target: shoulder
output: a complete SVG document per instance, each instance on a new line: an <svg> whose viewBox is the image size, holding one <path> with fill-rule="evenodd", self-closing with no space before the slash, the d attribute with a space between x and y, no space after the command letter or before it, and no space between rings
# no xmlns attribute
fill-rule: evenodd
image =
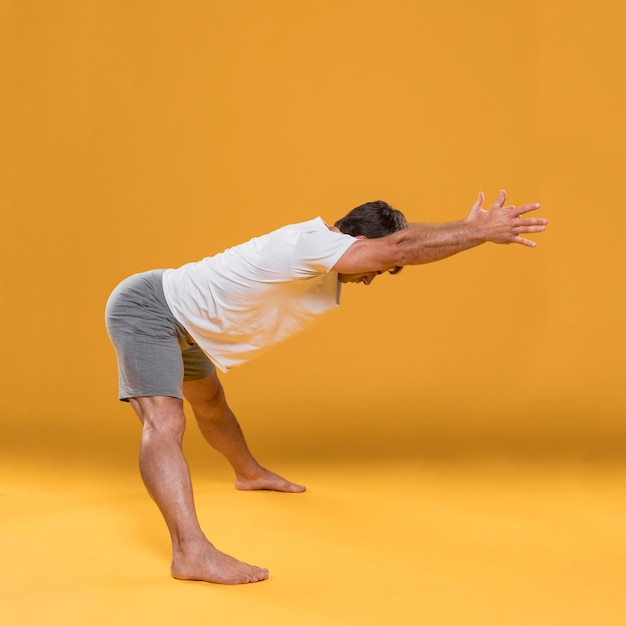
<svg viewBox="0 0 626 626"><path fill-rule="evenodd" d="M356 239L349 235L332 230L320 216L313 220L301 224L301 229L295 243L292 257L294 266L300 274L308 275L328 272L349 247L355 243Z"/></svg>

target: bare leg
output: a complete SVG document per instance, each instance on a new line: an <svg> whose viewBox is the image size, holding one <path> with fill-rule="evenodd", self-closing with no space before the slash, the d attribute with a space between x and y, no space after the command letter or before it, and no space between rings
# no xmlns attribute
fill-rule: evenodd
<svg viewBox="0 0 626 626"><path fill-rule="evenodd" d="M233 467L236 477L236 487L241 490L258 490L262 489L294 493L305 491L306 487L291 482L264 468L259 464L250 452L239 424L227 403L223 388L216 373L206 378L182 384L184 395L189 400L201 431L206 440L218 451L224 455Z"/></svg>
<svg viewBox="0 0 626 626"><path fill-rule="evenodd" d="M228 584L236 584L262 581L268 577L267 570L241 562L217 550L206 538L199 525L194 505L191 481L187 464L182 452L182 439L185 427L182 400L170 397L158 396L132 399L131 403L144 425L141 443L140 464L141 475L150 494L157 504L166 522L171 535L173 554L171 571L175 578L187 579Z"/></svg>

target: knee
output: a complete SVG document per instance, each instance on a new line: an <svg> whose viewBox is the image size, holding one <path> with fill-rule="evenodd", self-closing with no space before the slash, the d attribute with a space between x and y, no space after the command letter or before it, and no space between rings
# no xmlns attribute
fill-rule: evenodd
<svg viewBox="0 0 626 626"><path fill-rule="evenodd" d="M203 403L209 407L214 407L221 404L225 401L225 394L224 389L220 382L216 387L212 387L207 393L203 399Z"/></svg>
<svg viewBox="0 0 626 626"><path fill-rule="evenodd" d="M186 423L186 419L182 409L178 410L146 412L144 415L143 436L157 436L180 441L184 435Z"/></svg>

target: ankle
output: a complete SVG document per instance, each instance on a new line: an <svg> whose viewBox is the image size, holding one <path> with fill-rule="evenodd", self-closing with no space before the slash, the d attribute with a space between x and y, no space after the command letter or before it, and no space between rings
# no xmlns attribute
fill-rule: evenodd
<svg viewBox="0 0 626 626"><path fill-rule="evenodd" d="M200 531L199 533L187 534L182 536L176 535L172 535L172 547L174 555L181 555L192 554L197 551L199 547L210 543L204 534Z"/></svg>
<svg viewBox="0 0 626 626"><path fill-rule="evenodd" d="M259 476L265 469L256 461L252 461L244 466L235 469L236 480L249 480Z"/></svg>

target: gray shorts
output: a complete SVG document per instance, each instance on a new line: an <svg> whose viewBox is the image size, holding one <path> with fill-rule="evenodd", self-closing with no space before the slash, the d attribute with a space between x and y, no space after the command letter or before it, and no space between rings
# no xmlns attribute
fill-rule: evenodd
<svg viewBox="0 0 626 626"><path fill-rule="evenodd" d="M106 305L106 323L108 332L117 354L119 381L119 399L127 401L133 397L156 396L169 396L183 399L181 383L205 378L215 371L214 365L189 336L182 325L175 319L166 302L162 285L163 270L155 270L131 276L123 281L114 289Z"/></svg>

